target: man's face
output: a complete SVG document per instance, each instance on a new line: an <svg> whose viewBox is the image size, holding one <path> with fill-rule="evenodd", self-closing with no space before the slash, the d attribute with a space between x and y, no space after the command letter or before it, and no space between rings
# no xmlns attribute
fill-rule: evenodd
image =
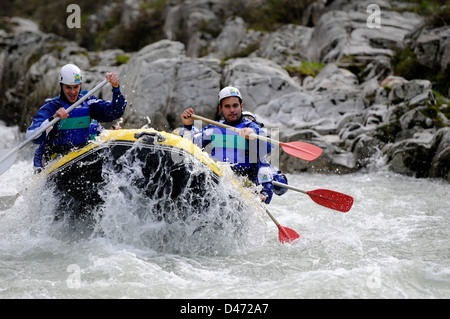
<svg viewBox="0 0 450 319"><path fill-rule="evenodd" d="M67 99L70 103L74 103L77 101L81 88L81 84L72 85L62 84L63 91Z"/></svg>
<svg viewBox="0 0 450 319"><path fill-rule="evenodd" d="M221 105L219 107L219 111L221 112L225 119L228 123L232 123L240 119L243 108L243 104L241 103L240 102L238 97L233 96L231 97L225 98L221 101Z"/></svg>

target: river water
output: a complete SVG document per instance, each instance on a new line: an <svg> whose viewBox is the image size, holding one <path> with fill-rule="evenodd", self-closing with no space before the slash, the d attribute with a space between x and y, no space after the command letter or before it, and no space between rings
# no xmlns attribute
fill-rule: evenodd
<svg viewBox="0 0 450 319"><path fill-rule="evenodd" d="M300 240L292 244L281 244L278 239L278 229L265 213L255 205L246 213L251 220L237 240L235 233L228 229L191 240L187 237L173 239L166 238L167 247L152 247L152 241L141 236L142 227L150 229L156 225L134 224L125 218L127 207L111 205L107 211L118 219L103 236L90 235L75 237L54 226L49 212L55 203L49 194L33 191L34 178L29 156L22 156L0 177L1 185L0 197L21 193L12 207L0 212L0 298L144 298L167 299L234 299L367 298L431 298L441 299L450 297L450 224L449 203L450 185L440 180L422 179L397 175L391 172L378 160L369 171L348 175L289 174L288 179L290 184L303 190L328 189L351 195L354 199L353 209L346 213L335 211L316 204L307 195L290 190L284 196L275 196L268 208L282 226L291 228L300 234Z"/></svg>

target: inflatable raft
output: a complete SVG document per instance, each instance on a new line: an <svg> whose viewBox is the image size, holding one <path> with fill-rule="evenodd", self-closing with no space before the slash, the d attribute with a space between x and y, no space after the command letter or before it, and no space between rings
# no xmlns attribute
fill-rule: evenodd
<svg viewBox="0 0 450 319"><path fill-rule="evenodd" d="M148 218L149 214L161 220L169 221L174 218L182 219L186 216L204 214L212 204L217 207L226 204L221 189L217 189L220 180L223 176L223 168L193 143L176 135L151 129L130 129L128 130L105 130L96 139L80 149L76 149L48 165L46 183L52 190L58 204L57 218L86 219L92 218L92 212L102 208L107 192L111 198L111 193L129 200L131 206L135 207L141 205L138 218Z"/></svg>

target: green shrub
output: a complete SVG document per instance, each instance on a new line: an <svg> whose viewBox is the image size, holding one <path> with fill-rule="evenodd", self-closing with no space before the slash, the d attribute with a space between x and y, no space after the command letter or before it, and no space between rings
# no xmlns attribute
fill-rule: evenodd
<svg viewBox="0 0 450 319"><path fill-rule="evenodd" d="M296 66L288 65L283 68L292 76L298 76L301 78L305 78L303 77L310 76L315 77L325 66L325 64L316 62L313 62L303 61L301 65L300 66Z"/></svg>
<svg viewBox="0 0 450 319"><path fill-rule="evenodd" d="M376 138L385 143L390 143L394 142L397 135L401 130L401 127L399 122L394 122L384 125L382 125L376 128L374 135Z"/></svg>
<svg viewBox="0 0 450 319"><path fill-rule="evenodd" d="M130 56L125 54L123 54L116 57L116 62L118 65L125 64L127 63L130 58Z"/></svg>
<svg viewBox="0 0 450 319"><path fill-rule="evenodd" d="M282 24L301 24L304 11L315 0L306 0L302 1L294 0L268 0L263 2L257 1L249 1L245 2L240 0L236 0L230 4L230 8L236 8L232 13L240 16L244 19L251 29L262 31L272 31Z"/></svg>
<svg viewBox="0 0 450 319"><path fill-rule="evenodd" d="M449 90L450 80L450 67L447 67L447 70L443 70L438 67L433 68L420 64L414 52L409 48L397 51L391 62L392 62L393 71L394 75L401 76L408 80L417 79L428 79L432 84L434 89L440 94L447 96Z"/></svg>

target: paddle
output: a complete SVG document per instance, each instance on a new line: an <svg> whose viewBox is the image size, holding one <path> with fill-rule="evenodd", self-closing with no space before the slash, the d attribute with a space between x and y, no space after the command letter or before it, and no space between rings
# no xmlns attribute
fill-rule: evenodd
<svg viewBox="0 0 450 319"><path fill-rule="evenodd" d="M292 229L287 227L281 226L279 223L273 216L267 208L262 202L261 205L272 220L275 223L279 230L279 241L284 244L284 243L288 243L292 242L296 240L300 237L298 233Z"/></svg>
<svg viewBox="0 0 450 319"><path fill-rule="evenodd" d="M312 200L320 205L342 212L346 212L350 210L354 201L352 197L348 195L341 193L325 189L319 189L311 191L304 191L300 189L286 184L273 181L273 185L293 190L309 195Z"/></svg>
<svg viewBox="0 0 450 319"><path fill-rule="evenodd" d="M49 122L49 124L35 132L35 133L22 143L18 146L14 148L9 150L5 149L0 150L0 156L2 156L0 159L0 176L9 169L15 161L18 151L36 138L49 128L51 127L60 120L59 116ZM88 97L92 95L107 83L109 82L105 79L85 95L67 109L67 113L71 112L75 108L88 98Z"/></svg>
<svg viewBox="0 0 450 319"><path fill-rule="evenodd" d="M280 145L285 152L290 155L303 159L307 161L312 161L319 157L322 153L322 149L316 146L307 143L301 142L293 142L285 143L275 140L259 135L255 134L251 134L250 136L273 144ZM231 130L238 133L242 130L219 122L218 122L193 114L190 116L194 119L200 120L216 126Z"/></svg>

